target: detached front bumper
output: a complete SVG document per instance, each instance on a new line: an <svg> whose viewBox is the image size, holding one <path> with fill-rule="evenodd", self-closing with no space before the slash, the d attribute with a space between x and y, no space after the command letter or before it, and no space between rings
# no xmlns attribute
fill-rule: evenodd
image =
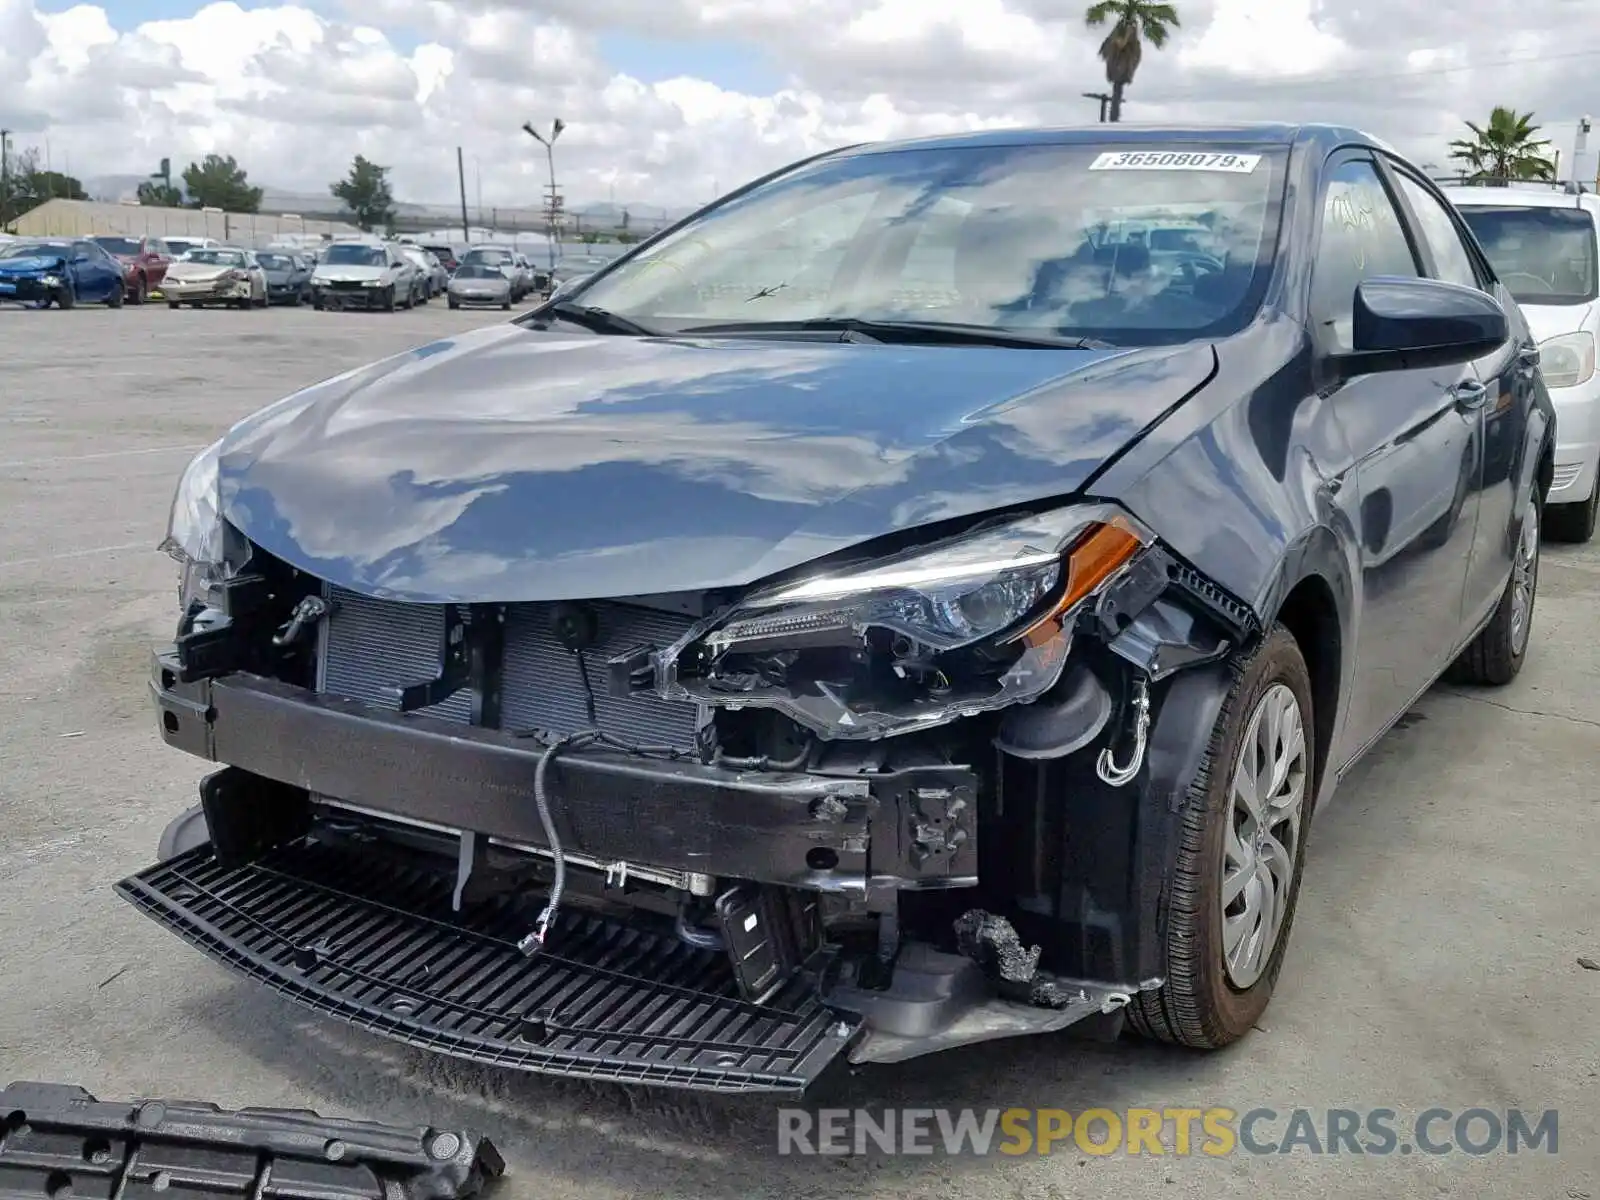
<svg viewBox="0 0 1600 1200"><path fill-rule="evenodd" d="M902 889L965 887L977 883L976 777L966 766L926 767L861 776L745 771L586 749L557 756L547 773L553 821L566 852L594 859L827 891L864 892L870 884ZM511 734L392 712L243 673L183 684L176 652L160 652L154 658L151 683L164 741L191 754L385 815L539 848L547 845L533 794L541 747Z"/></svg>
<svg viewBox="0 0 1600 1200"><path fill-rule="evenodd" d="M325 308L338 310L345 309L376 310L387 307L392 298L398 300L391 288L378 286L364 287L324 287L314 288L313 299Z"/></svg>

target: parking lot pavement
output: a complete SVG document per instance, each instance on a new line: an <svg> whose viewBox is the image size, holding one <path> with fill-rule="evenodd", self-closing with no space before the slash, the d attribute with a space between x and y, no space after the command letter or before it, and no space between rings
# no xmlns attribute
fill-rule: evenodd
<svg viewBox="0 0 1600 1200"><path fill-rule="evenodd" d="M145 690L147 648L171 633L175 567L155 551L175 477L190 455L237 418L298 386L446 333L502 320L501 314L450 313L437 304L412 313L0 311L0 692L5 708L0 760L0 1077L80 1082L103 1097L161 1094L487 1128L512 1162L503 1196L557 1198L680 1195L736 1200L759 1196L1184 1197L1267 1193L1321 1198L1600 1196L1600 976L1576 961L1600 956L1595 777L1600 773L1600 548L1546 547L1531 660L1517 684L1500 692L1436 690L1347 781L1316 829L1291 952L1277 997L1257 1033L1230 1051L1203 1057L1128 1041L1105 1047L1058 1038L1009 1042L843 1075L810 1103L849 1107L1104 1107L1353 1108L1560 1109L1558 1153L1357 1156L1093 1157L1064 1142L1049 1157L777 1159L775 1104L534 1080L440 1061L307 1014L212 965L113 897L110 883L151 861L162 825L192 800L201 765L159 745Z"/></svg>

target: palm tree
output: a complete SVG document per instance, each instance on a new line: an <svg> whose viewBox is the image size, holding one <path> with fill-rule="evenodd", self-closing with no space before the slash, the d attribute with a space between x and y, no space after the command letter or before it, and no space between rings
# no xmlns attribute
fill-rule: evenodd
<svg viewBox="0 0 1600 1200"><path fill-rule="evenodd" d="M1465 122L1473 136L1469 139L1455 139L1450 144L1450 158L1463 164L1469 182L1501 186L1512 180L1555 180L1556 163L1542 151L1549 145L1548 140L1537 137L1541 127L1533 123L1533 112L1520 114L1511 108L1496 105L1486 126L1481 127L1471 121Z"/></svg>
<svg viewBox="0 0 1600 1200"><path fill-rule="evenodd" d="M1098 28L1110 23L1112 27L1099 49L1099 55L1105 64L1107 81L1112 87L1109 120L1115 122L1120 120L1124 89L1132 82L1142 59L1142 42L1146 41L1157 50L1164 46L1171 30L1178 28L1180 23L1176 8L1172 4L1150 0L1099 0L1087 9L1084 20L1089 28Z"/></svg>

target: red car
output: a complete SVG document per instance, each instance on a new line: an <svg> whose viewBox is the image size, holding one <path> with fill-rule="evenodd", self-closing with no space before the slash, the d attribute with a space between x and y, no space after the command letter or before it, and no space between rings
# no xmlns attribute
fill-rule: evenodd
<svg viewBox="0 0 1600 1200"><path fill-rule="evenodd" d="M158 288L173 257L165 243L160 238L107 235L91 238L119 262L123 269L127 301L136 304L144 303L150 292Z"/></svg>

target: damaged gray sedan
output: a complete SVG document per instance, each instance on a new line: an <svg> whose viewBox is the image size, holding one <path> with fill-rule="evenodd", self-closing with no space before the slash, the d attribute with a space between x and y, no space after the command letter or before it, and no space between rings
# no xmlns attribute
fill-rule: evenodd
<svg viewBox="0 0 1600 1200"><path fill-rule="evenodd" d="M191 464L178 487L166 547L182 564L177 635L151 662L160 731L168 744L221 765L164 835L159 863L119 884L123 897L207 954L314 1011L447 1055L536 1072L728 1091L804 1089L835 1060L881 1061L1088 1020L1203 1049L1241 1039L1265 1009L1286 956L1311 819L1346 771L1441 673L1503 685L1528 654L1555 424L1528 328L1468 231L1422 173L1357 132L1319 127L1257 126L1211 130L1008 131L833 151L730 194L517 321L447 338L311 387L239 423Z"/></svg>

